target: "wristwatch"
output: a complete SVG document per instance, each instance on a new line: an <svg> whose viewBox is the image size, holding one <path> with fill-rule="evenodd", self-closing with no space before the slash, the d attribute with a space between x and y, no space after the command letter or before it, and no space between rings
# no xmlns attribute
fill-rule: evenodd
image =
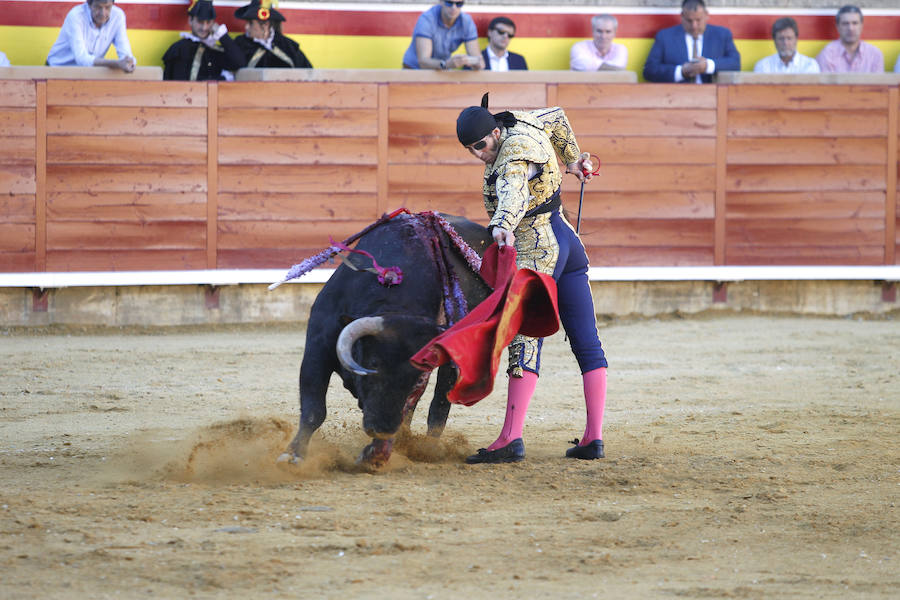
<svg viewBox="0 0 900 600"><path fill-rule="evenodd" d="M446 61L444 60L440 60L439 62L439 66L441 70L446 70Z"/></svg>

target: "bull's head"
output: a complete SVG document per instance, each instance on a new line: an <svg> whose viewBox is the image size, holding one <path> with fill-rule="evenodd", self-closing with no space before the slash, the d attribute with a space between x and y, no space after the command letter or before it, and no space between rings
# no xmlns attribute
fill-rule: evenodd
<svg viewBox="0 0 900 600"><path fill-rule="evenodd" d="M401 315L360 317L346 325L338 338L336 346L337 357L348 377L354 377L352 386L363 414L363 427L367 434L375 438L387 438L394 435L402 423L406 401L419 382L422 372L411 365L408 359L441 331L435 322L426 318Z"/></svg>

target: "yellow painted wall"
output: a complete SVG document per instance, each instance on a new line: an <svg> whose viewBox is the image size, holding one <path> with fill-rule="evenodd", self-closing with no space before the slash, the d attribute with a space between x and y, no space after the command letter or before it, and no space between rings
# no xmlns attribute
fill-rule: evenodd
<svg viewBox="0 0 900 600"><path fill-rule="evenodd" d="M342 68L384 69L399 68L402 56L409 43L409 36L378 36L292 35L315 67L331 69ZM42 65L59 32L58 28L32 27L0 27L1 50L5 52L13 65ZM510 49L525 56L531 70L567 70L569 66L568 58L571 45L583 38L516 38ZM178 32L133 29L129 31L129 38L139 63L145 66L162 65L161 58L167 48L178 39ZM742 70L751 71L756 61L774 52L774 46L770 40L737 40L736 44L742 56ZM622 38L617 41L626 45L629 51L628 68L640 74L653 40L648 38ZM900 40L868 40L884 52L886 69L891 72L900 52ZM802 54L814 57L828 41L800 41L799 49ZM483 37L479 42L483 48L487 42ZM112 48L107 56L116 57Z"/></svg>

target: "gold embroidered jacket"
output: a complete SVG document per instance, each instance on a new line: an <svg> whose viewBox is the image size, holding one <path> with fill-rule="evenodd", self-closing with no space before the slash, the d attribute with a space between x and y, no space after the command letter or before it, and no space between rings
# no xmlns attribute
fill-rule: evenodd
<svg viewBox="0 0 900 600"><path fill-rule="evenodd" d="M581 154L574 134L563 110L559 106L526 112L512 112L519 122L511 128L503 128L500 139L501 147L496 160L485 168L483 190L485 207L491 219L490 225L513 231L517 229L526 212L548 201L561 184L562 174L556 156L560 158L567 164L577 161Z"/></svg>

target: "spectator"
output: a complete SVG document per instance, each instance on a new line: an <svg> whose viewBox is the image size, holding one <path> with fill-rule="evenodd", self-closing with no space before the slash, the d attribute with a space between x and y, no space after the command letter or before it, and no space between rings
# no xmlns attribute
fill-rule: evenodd
<svg viewBox="0 0 900 600"><path fill-rule="evenodd" d="M194 0L188 11L188 22L192 33L180 33L182 39L172 45L163 56L165 80L184 80L188 81L211 80L234 80L231 72L244 66L245 60L241 50L228 34L226 25L216 23L216 14L211 0Z"/></svg>
<svg viewBox="0 0 900 600"><path fill-rule="evenodd" d="M516 27L512 20L504 16L497 16L490 22L487 31L488 45L482 53L485 69L495 71L524 70L528 69L525 58L521 55L507 51L508 47L516 32Z"/></svg>
<svg viewBox="0 0 900 600"><path fill-rule="evenodd" d="M120 69L126 72L133 72L136 64L127 35L125 13L110 0L88 0L83 4L76 5L68 12L58 37L48 55L47 64L51 66L103 66ZM114 60L104 58L111 45L115 46L118 59Z"/></svg>
<svg viewBox="0 0 900 600"><path fill-rule="evenodd" d="M609 14L603 14L592 17L591 22L593 33L593 40L586 40L575 43L572 47L570 53L570 70L577 71L620 70L627 68L628 52L624 45L612 42L616 36L618 23L616 18Z"/></svg>
<svg viewBox="0 0 900 600"><path fill-rule="evenodd" d="M474 22L470 15L461 13L465 0L443 0L440 4L432 7L424 12L417 21L412 36L412 40L403 57L403 67L413 69L433 69L440 70L466 67L475 70L485 69L477 39L478 35ZM466 55L451 55L461 44L465 45Z"/></svg>
<svg viewBox="0 0 900 600"><path fill-rule="evenodd" d="M312 65L295 41L283 35L280 31L280 23L285 21L284 15L271 6L270 0L266 0L262 3L258 0L254 0L249 4L235 10L235 17L247 21L244 34L234 40L242 52L248 68L312 68Z"/></svg>
<svg viewBox="0 0 900 600"><path fill-rule="evenodd" d="M846 5L838 10L836 17L836 26L838 31L839 39L831 42L825 46L816 59L823 73L884 73L884 59L880 50L871 44L861 41L861 37L863 26L863 16L859 7L852 5Z"/></svg>
<svg viewBox="0 0 900 600"><path fill-rule="evenodd" d="M798 26L794 18L786 17L775 21L772 30L772 34L777 53L757 61L753 72L762 73L820 73L819 64L813 59L797 52L797 46L799 34Z"/></svg>
<svg viewBox="0 0 900 600"><path fill-rule="evenodd" d="M656 82L682 82L707 83L712 82L714 74L721 71L740 71L740 55L734 44L731 32L726 27L707 25L709 15L703 0L683 0L681 14L682 24L658 31L643 70L645 80Z"/></svg>
<svg viewBox="0 0 900 600"><path fill-rule="evenodd" d="M12 65L6 55L2 52L0 52L0 67L8 67Z"/></svg>

